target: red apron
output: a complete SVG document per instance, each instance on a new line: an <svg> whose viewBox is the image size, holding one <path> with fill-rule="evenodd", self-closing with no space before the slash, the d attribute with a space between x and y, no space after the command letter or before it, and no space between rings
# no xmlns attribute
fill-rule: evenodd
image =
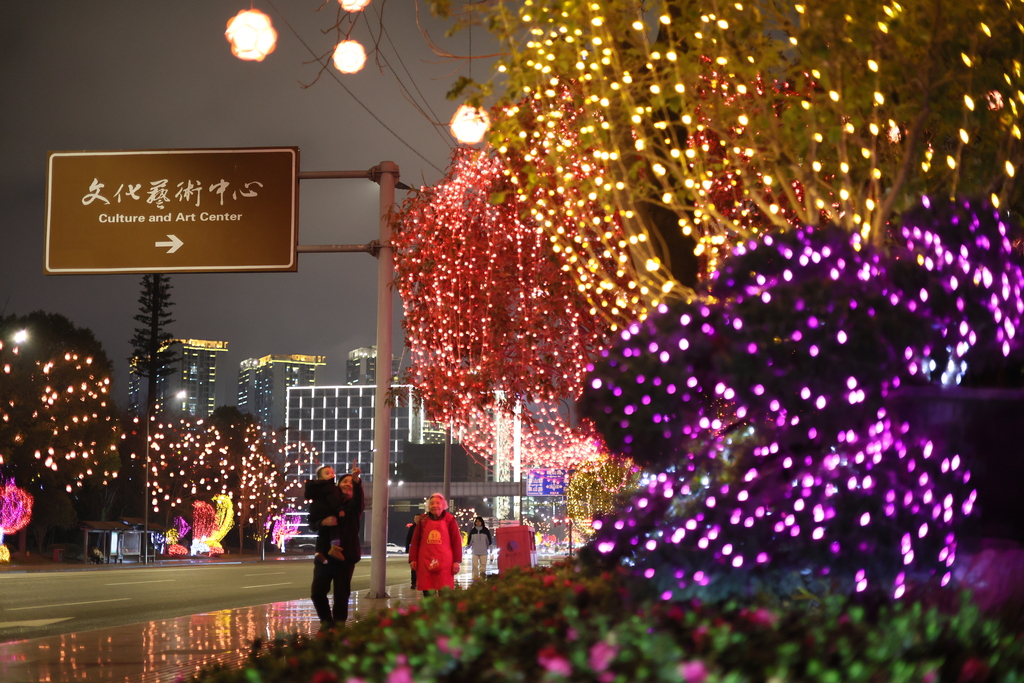
<svg viewBox="0 0 1024 683"><path fill-rule="evenodd" d="M421 533L417 563L417 589L422 590L437 590L444 587L454 588L454 577L452 571L453 560L451 542L449 535L449 523L446 514L440 520L433 520L426 514L421 521Z"/></svg>

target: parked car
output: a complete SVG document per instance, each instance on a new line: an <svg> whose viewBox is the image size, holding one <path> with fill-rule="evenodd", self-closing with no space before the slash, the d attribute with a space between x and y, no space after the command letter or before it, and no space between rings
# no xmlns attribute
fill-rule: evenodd
<svg viewBox="0 0 1024 683"><path fill-rule="evenodd" d="M386 548L386 553L389 554L401 553L405 553L405 548L394 543L387 543Z"/></svg>

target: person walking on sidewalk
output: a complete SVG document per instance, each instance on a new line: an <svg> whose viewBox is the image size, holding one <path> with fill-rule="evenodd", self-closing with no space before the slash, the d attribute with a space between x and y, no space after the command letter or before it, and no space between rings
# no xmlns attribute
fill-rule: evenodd
<svg viewBox="0 0 1024 683"><path fill-rule="evenodd" d="M472 576L474 580L485 576L489 550L493 542L490 531L486 526L482 517L477 516L474 521L474 527L469 531L467 545L471 546L472 562Z"/></svg>
<svg viewBox="0 0 1024 683"><path fill-rule="evenodd" d="M311 598L320 623L319 633L344 625L347 620L352 578L355 565L361 558L361 545L359 536L360 522L364 507L364 496L360 477L361 471L357 466L351 474L344 475L338 483L341 505L338 512L319 521L316 530L318 534L316 548L330 548L330 539L336 535L340 540L339 548L342 559L338 558L328 550L326 557L315 559ZM334 589L334 603L332 611L328 596L333 582Z"/></svg>
<svg viewBox="0 0 1024 683"><path fill-rule="evenodd" d="M448 502L441 493L434 493L427 501L427 513L415 527L410 547L410 569L417 572L417 588L427 595L442 588L454 588L454 576L460 571L462 555L462 543L460 530L454 516L448 512Z"/></svg>

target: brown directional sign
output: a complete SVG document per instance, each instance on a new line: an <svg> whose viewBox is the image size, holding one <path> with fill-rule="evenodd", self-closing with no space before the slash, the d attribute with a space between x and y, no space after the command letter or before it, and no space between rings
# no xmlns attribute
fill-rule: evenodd
<svg viewBox="0 0 1024 683"><path fill-rule="evenodd" d="M51 152L48 156L45 257L44 269L47 274L296 271L299 150L294 147L270 148L75 152Z"/></svg>

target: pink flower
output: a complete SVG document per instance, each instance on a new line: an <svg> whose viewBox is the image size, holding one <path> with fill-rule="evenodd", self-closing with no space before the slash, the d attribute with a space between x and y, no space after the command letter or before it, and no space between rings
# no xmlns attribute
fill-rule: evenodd
<svg viewBox="0 0 1024 683"><path fill-rule="evenodd" d="M579 638L578 633L574 628L570 627L567 630L566 636L567 640L571 641L575 641Z"/></svg>
<svg viewBox="0 0 1024 683"><path fill-rule="evenodd" d="M618 654L618 646L610 644L603 640L594 644L589 651L589 664L592 670L599 673L605 671Z"/></svg>
<svg viewBox="0 0 1024 683"><path fill-rule="evenodd" d="M554 647L547 646L538 652L538 663L547 671L568 677L572 672L572 667L568 660L558 654Z"/></svg>
<svg viewBox="0 0 1024 683"><path fill-rule="evenodd" d="M407 664L402 664L388 673L387 683L414 683L411 669Z"/></svg>
<svg viewBox="0 0 1024 683"><path fill-rule="evenodd" d="M439 650L447 654L450 654L457 659L461 654L461 648L451 647L450 644L450 638L447 636L442 636L437 638L436 643Z"/></svg>
<svg viewBox="0 0 1024 683"><path fill-rule="evenodd" d="M934 683L937 679L937 672L934 668L926 672L925 672L922 678L923 683Z"/></svg>
<svg viewBox="0 0 1024 683"><path fill-rule="evenodd" d="M708 671L703 661L697 660L681 663L679 669L679 673L686 683L702 683L708 678Z"/></svg>
<svg viewBox="0 0 1024 683"><path fill-rule="evenodd" d="M774 627L778 620L778 615L765 608L762 607L749 614L749 619L752 623L763 626Z"/></svg>
<svg viewBox="0 0 1024 683"><path fill-rule="evenodd" d="M963 663L959 678L960 683L968 683L972 681L984 680L990 672L989 667L985 662L976 657L972 657Z"/></svg>

